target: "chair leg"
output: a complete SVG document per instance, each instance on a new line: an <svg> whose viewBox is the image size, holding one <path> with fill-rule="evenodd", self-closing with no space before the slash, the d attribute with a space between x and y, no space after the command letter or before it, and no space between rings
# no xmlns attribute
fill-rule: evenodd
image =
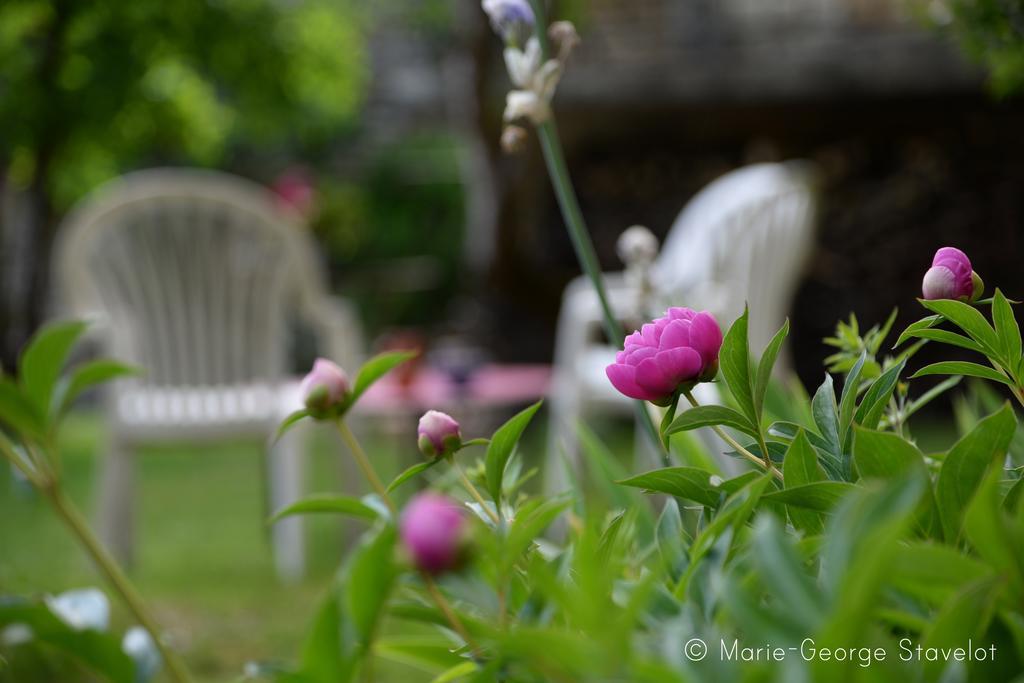
<svg viewBox="0 0 1024 683"><path fill-rule="evenodd" d="M135 454L129 446L120 439L112 438L101 467L99 494L98 533L101 541L116 559L124 566L131 566L134 560L135 506Z"/></svg>
<svg viewBox="0 0 1024 683"><path fill-rule="evenodd" d="M296 427L284 435L267 452L270 501L272 510L276 511L298 500L302 496L304 475L304 441L301 427ZM301 516L291 516L274 523L271 533L275 566L280 579L290 582L300 580L305 574L305 549L304 526Z"/></svg>

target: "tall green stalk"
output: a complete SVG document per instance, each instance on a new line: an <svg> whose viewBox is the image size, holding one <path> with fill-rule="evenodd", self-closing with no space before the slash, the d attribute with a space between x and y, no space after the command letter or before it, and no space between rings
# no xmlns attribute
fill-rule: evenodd
<svg viewBox="0 0 1024 683"><path fill-rule="evenodd" d="M600 303L605 334L613 342L624 338L625 332L612 310L603 281L599 263L568 170L554 118L549 118L536 128L549 174L563 217L568 232L581 268L590 280ZM667 446L662 440L644 402L636 400L634 408L637 418L653 444L660 450L663 463L667 466L671 464ZM545 28L547 24L542 0L530 0L536 19L536 33L545 56L550 53Z"/></svg>

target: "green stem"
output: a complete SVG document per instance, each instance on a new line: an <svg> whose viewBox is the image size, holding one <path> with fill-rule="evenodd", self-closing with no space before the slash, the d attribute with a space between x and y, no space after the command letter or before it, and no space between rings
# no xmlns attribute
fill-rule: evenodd
<svg viewBox="0 0 1024 683"><path fill-rule="evenodd" d="M480 650L479 646L473 641L467 630L444 596L439 589L436 583L429 574L423 572L422 577L428 592L433 600L454 630L460 636L473 652L475 656L479 654Z"/></svg>
<svg viewBox="0 0 1024 683"><path fill-rule="evenodd" d="M536 127L551 180L568 232L581 267L590 280L600 303L605 333L611 343L625 337L625 332L612 311L603 282L599 263L572 184L554 120L551 118ZM672 465L668 450L663 445L658 431L643 402L635 401L634 412L651 441L660 448L663 466ZM544 3L540 0L529 0L535 16L536 27L535 34L540 44L543 58L549 59L550 49L546 30L547 22Z"/></svg>
<svg viewBox="0 0 1024 683"><path fill-rule="evenodd" d="M783 475L774 465L768 457L763 459L755 455L742 446L726 432L717 425L712 425L711 428L719 437L745 458L770 472L776 478L781 481L783 480ZM683 394L694 408L700 405L690 391L684 391Z"/></svg>
<svg viewBox="0 0 1024 683"><path fill-rule="evenodd" d="M501 521L499 514L488 506L485 500L457 462L453 458L452 465L458 475L464 487L467 491L476 501L490 518L495 525L499 525Z"/></svg>
<svg viewBox="0 0 1024 683"><path fill-rule="evenodd" d="M579 263L592 284L600 305L605 333L611 342L615 343L624 338L624 330L613 313L605 289L599 264L572 184L554 120L550 119L536 127L553 187L571 240ZM642 401L636 401L634 407L638 419L653 443L658 445L665 466L671 465L668 451L661 439L655 426Z"/></svg>
<svg viewBox="0 0 1024 683"><path fill-rule="evenodd" d="M118 564L95 536L85 519L57 484L43 490L59 515L73 531L99 568L122 598L136 619L150 634L163 659L171 678L177 683L189 683L191 678L183 662L175 652L165 644L161 632L137 591Z"/></svg>
<svg viewBox="0 0 1024 683"><path fill-rule="evenodd" d="M677 411L680 396L678 393L673 396L671 403L668 407L661 423L660 434L663 441L663 445L666 452L670 451L670 434L667 433L667 429L674 419Z"/></svg>
<svg viewBox="0 0 1024 683"><path fill-rule="evenodd" d="M397 515L397 509L390 497L384 485L376 473L366 454L344 419L339 419L336 423L338 430L368 482L389 509L393 516Z"/></svg>
<svg viewBox="0 0 1024 683"><path fill-rule="evenodd" d="M16 453L12 444L0 434L0 451L9 462L22 473L31 484L38 489L42 490L46 488L50 480L47 474L40 466L31 455L27 456L29 460L28 462Z"/></svg>

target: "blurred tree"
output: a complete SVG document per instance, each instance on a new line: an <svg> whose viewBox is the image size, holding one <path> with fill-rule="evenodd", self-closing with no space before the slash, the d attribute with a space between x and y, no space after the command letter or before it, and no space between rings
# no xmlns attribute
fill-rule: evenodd
<svg viewBox="0 0 1024 683"><path fill-rule="evenodd" d="M361 104L368 75L363 4L354 0L137 0L130 2L82 2L78 0L4 0L0 5L0 269L4 280L0 286L0 361L8 365L28 333L39 323L49 276L47 266L55 226L62 211L95 185L136 165L168 162L215 164L237 149L271 143L313 147L353 122Z"/></svg>
<svg viewBox="0 0 1024 683"><path fill-rule="evenodd" d="M938 24L948 24L968 54L986 65L989 70L992 90L999 96L1019 95L1024 89L1024 2L1020 0L931 0L928 9L932 17Z"/></svg>

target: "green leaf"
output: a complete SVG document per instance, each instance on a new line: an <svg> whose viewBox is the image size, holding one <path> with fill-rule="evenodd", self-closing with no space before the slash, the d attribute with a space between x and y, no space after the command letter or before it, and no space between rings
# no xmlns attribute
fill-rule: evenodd
<svg viewBox="0 0 1024 683"><path fill-rule="evenodd" d="M850 426L853 420L861 373L866 359L866 353L862 353L858 360L845 379L838 410L839 426L839 444L846 444Z"/></svg>
<svg viewBox="0 0 1024 683"><path fill-rule="evenodd" d="M860 475L865 478L892 479L911 471L923 472L925 468L924 457L917 447L896 434L883 432L859 427L855 428L854 457Z"/></svg>
<svg viewBox="0 0 1024 683"><path fill-rule="evenodd" d="M339 589L335 584L318 608L312 626L303 643L300 656L300 673L298 680L314 683L342 683L351 681L357 662L343 646L343 622L338 597Z"/></svg>
<svg viewBox="0 0 1024 683"><path fill-rule="evenodd" d="M617 482L623 485L663 493L697 502L701 504L713 507L718 505L720 495L710 483L711 474L705 470L691 467L680 466L658 469Z"/></svg>
<svg viewBox="0 0 1024 683"><path fill-rule="evenodd" d="M532 545L535 540L555 519L560 513L568 507L571 501L559 498L553 498L540 501L534 501L522 507L512 522L505 542L500 570L504 574L508 573L526 550Z"/></svg>
<svg viewBox="0 0 1024 683"><path fill-rule="evenodd" d="M674 595L680 599L686 596L693 576L701 566L701 561L725 532L729 530L736 530L745 525L763 497L764 490L772 484L772 475L764 474L742 487L728 498L713 518L694 540L690 547L690 562L675 587Z"/></svg>
<svg viewBox="0 0 1024 683"><path fill-rule="evenodd" d="M6 424L16 432L33 439L39 439L44 431L43 421L34 404L28 399L19 386L8 377L0 376L0 421Z"/></svg>
<svg viewBox="0 0 1024 683"><path fill-rule="evenodd" d="M812 399L812 415L816 426L824 444L824 450L831 455L835 462L843 464L843 452L839 429L838 407L836 403L832 377L826 372L825 379ZM813 443L814 439L809 435Z"/></svg>
<svg viewBox="0 0 1024 683"><path fill-rule="evenodd" d="M430 683L453 683L459 679L465 677L478 671L479 667L474 661L463 661L452 667L435 677Z"/></svg>
<svg viewBox="0 0 1024 683"><path fill-rule="evenodd" d="M751 424L758 424L758 415L754 406L748 342L748 311L745 307L744 313L733 324L724 337L719 356L720 367L729 389L740 408Z"/></svg>
<svg viewBox="0 0 1024 683"><path fill-rule="evenodd" d="M860 476L865 479L893 480L912 472L924 477L927 471L924 456L916 446L896 434L856 427L853 447L854 457ZM919 520L920 527L927 536L941 536L941 524L934 494L930 487L923 495L922 507Z"/></svg>
<svg viewBox="0 0 1024 683"><path fill-rule="evenodd" d="M888 369L873 382L866 392L853 418L854 423L873 430L877 427L897 385L900 374L905 366L907 360L903 359Z"/></svg>
<svg viewBox="0 0 1024 683"><path fill-rule="evenodd" d="M1007 369L1015 374L1021 360L1021 333L1009 302L997 287L994 295L992 307L992 314L996 333L1007 362Z"/></svg>
<svg viewBox="0 0 1024 683"><path fill-rule="evenodd" d="M309 412L305 409L300 409L289 414L280 424L275 434L274 441L278 440L297 423L304 418L309 417Z"/></svg>
<svg viewBox="0 0 1024 683"><path fill-rule="evenodd" d="M523 432L543 402L539 401L511 418L494 433L487 448L485 458L485 471L488 490L496 504L500 503L502 492L502 486L505 468L508 461Z"/></svg>
<svg viewBox="0 0 1024 683"><path fill-rule="evenodd" d="M946 455L936 483L936 494L942 526L947 542L955 543L959 537L963 512L972 498L987 469L991 464L1003 461L1016 428L1016 419L1008 403L1001 410L981 420L972 431L960 439Z"/></svg>
<svg viewBox="0 0 1024 683"><path fill-rule="evenodd" d="M953 300L920 300L921 304L926 308L945 317L963 330L971 338L977 342L989 353L998 352L1000 345L995 331L977 308L962 302Z"/></svg>
<svg viewBox="0 0 1024 683"><path fill-rule="evenodd" d="M1010 521L1005 517L1001 505L999 485L1003 471L1001 462L990 466L988 474L979 486L977 492L964 513L963 531L968 540L982 558L1005 577L1009 578L1018 596L1024 593L1024 553L1015 540Z"/></svg>
<svg viewBox="0 0 1024 683"><path fill-rule="evenodd" d="M21 598L1 597L0 602L0 633L8 625L21 624L31 629L33 638L71 657L112 683L132 683L135 679L135 664L122 650L120 640L113 635L92 629L75 629L51 612L45 603L26 600Z"/></svg>
<svg viewBox="0 0 1024 683"><path fill-rule="evenodd" d="M822 647L842 647L842 643L862 642L875 621L869 617L880 604L880 594L889 578L891 558L909 529L925 483L919 476L885 482L882 488L858 487L845 498L829 520L820 553L822 567L829 568L819 576L819 582L832 599L829 621L816 638L816 645ZM840 680L849 662L815 666L812 680Z"/></svg>
<svg viewBox="0 0 1024 683"><path fill-rule="evenodd" d="M765 501L774 502L820 512L828 512L847 494L856 488L852 483L835 481L820 481L812 483L776 491L765 494L761 499Z"/></svg>
<svg viewBox="0 0 1024 683"><path fill-rule="evenodd" d="M58 415L62 414L67 411L78 396L87 389L99 384L121 377L141 374L141 369L110 359L98 359L76 367L68 380L66 387L63 391L58 410Z"/></svg>
<svg viewBox="0 0 1024 683"><path fill-rule="evenodd" d="M19 362L19 378L26 395L33 404L40 415L48 415L54 390L64 365L75 343L87 327L86 323L79 321L48 324L40 329L32 338L22 353Z"/></svg>
<svg viewBox="0 0 1024 683"><path fill-rule="evenodd" d="M1011 512L1016 510L1022 499L1022 494L1024 494L1024 478L1020 478L1012 483L1003 500L1003 508Z"/></svg>
<svg viewBox="0 0 1024 683"><path fill-rule="evenodd" d="M758 364L753 390L753 402L756 409L759 423L762 412L765 397L776 360L789 331L789 321L787 317L782 326L773 337L765 349Z"/></svg>
<svg viewBox="0 0 1024 683"><path fill-rule="evenodd" d="M656 536L658 551L666 571L673 581L677 581L685 565L686 559L683 524L678 505L674 499L667 500L657 523Z"/></svg>
<svg viewBox="0 0 1024 683"><path fill-rule="evenodd" d="M452 647L451 641L441 633L427 635L405 635L378 637L373 648L373 656L412 667L428 673L443 672L461 663L468 663ZM367 675L363 680L369 680L371 675Z"/></svg>
<svg viewBox="0 0 1024 683"><path fill-rule="evenodd" d="M784 484L787 489L818 482L826 478L818 463L817 456L804 431L800 430L791 443L786 453L783 465ZM788 511L793 526L810 536L820 534L824 527L820 514L793 505Z"/></svg>
<svg viewBox="0 0 1024 683"><path fill-rule="evenodd" d="M941 322L945 319L940 315L931 315L915 322L908 326L901 334L897 341L893 346L893 349L901 345L909 339L916 336L919 331L933 327Z"/></svg>
<svg viewBox="0 0 1024 683"><path fill-rule="evenodd" d="M616 453L612 452L586 425L581 423L578 430L581 454L586 462L584 472L595 492L608 502L610 508L624 509L631 508L642 511L638 521L638 531L645 534L648 539L653 536L652 531L655 523L649 506L640 491L617 484L617 480L627 478L630 473Z"/></svg>
<svg viewBox="0 0 1024 683"><path fill-rule="evenodd" d="M390 493L408 480L421 473L433 467L441 461L441 458L425 461L412 465L397 476L387 487L386 491Z"/></svg>
<svg viewBox="0 0 1024 683"><path fill-rule="evenodd" d="M771 515L762 515L755 523L752 547L757 573L780 599L790 617L808 625L820 623L826 612L825 597L803 566L803 561L794 546L792 536L786 533Z"/></svg>
<svg viewBox="0 0 1024 683"><path fill-rule="evenodd" d="M394 561L397 532L393 525L386 525L355 550L351 557L343 592L343 597L358 641L357 646L364 655L368 650L386 601L398 572Z"/></svg>
<svg viewBox="0 0 1024 683"><path fill-rule="evenodd" d="M984 348L980 344L969 338L951 331L935 328L929 328L921 330L915 332L913 336L923 339L934 341L970 350L975 352L985 354Z"/></svg>
<svg viewBox="0 0 1024 683"><path fill-rule="evenodd" d="M690 430L713 425L726 426L756 437L758 436L756 426L746 417L737 411L727 407L714 405L703 405L687 409L674 420L666 430L667 434Z"/></svg>
<svg viewBox="0 0 1024 683"><path fill-rule="evenodd" d="M907 541L896 548L890 566L890 579L895 587L936 604L944 604L952 593L968 583L992 576L994 571L983 562L955 547L928 541Z"/></svg>
<svg viewBox="0 0 1024 683"><path fill-rule="evenodd" d="M983 638L994 613L1001 582L995 579L983 579L966 586L944 604L928 630L923 635L921 645L926 649L933 648L939 651L966 647L970 641L977 642ZM948 669L951 663L940 657L934 660L924 658L922 664L926 680L939 680L943 671Z"/></svg>
<svg viewBox="0 0 1024 683"><path fill-rule="evenodd" d="M319 513L330 513L350 516L373 520L378 517L378 512L355 497L330 494L318 494L310 496L285 507L278 511L269 519L268 523L273 523L285 517L302 514Z"/></svg>
<svg viewBox="0 0 1024 683"><path fill-rule="evenodd" d="M371 650L372 641L397 575L394 558L397 533L393 525L380 525L364 534L358 546L352 551L316 615L312 628L303 645L298 680L313 683L348 683L353 680L360 664Z"/></svg>
<svg viewBox="0 0 1024 683"><path fill-rule="evenodd" d="M763 476L758 470L750 470L734 477L723 481L718 487L722 491L730 496Z"/></svg>
<svg viewBox="0 0 1024 683"><path fill-rule="evenodd" d="M616 543L626 521L627 512L623 511L615 515L602 534L599 541L597 556L598 561L602 564L607 563L613 556Z"/></svg>
<svg viewBox="0 0 1024 683"><path fill-rule="evenodd" d="M357 374L349 400L349 406L353 405L369 387L386 374L399 365L415 357L418 352L414 351L397 351L378 354L363 364Z"/></svg>
<svg viewBox="0 0 1024 683"><path fill-rule="evenodd" d="M976 377L1002 383L1012 387L1012 381L992 368L969 362L955 361L946 361L932 364L918 370L910 379L931 375L959 375Z"/></svg>

